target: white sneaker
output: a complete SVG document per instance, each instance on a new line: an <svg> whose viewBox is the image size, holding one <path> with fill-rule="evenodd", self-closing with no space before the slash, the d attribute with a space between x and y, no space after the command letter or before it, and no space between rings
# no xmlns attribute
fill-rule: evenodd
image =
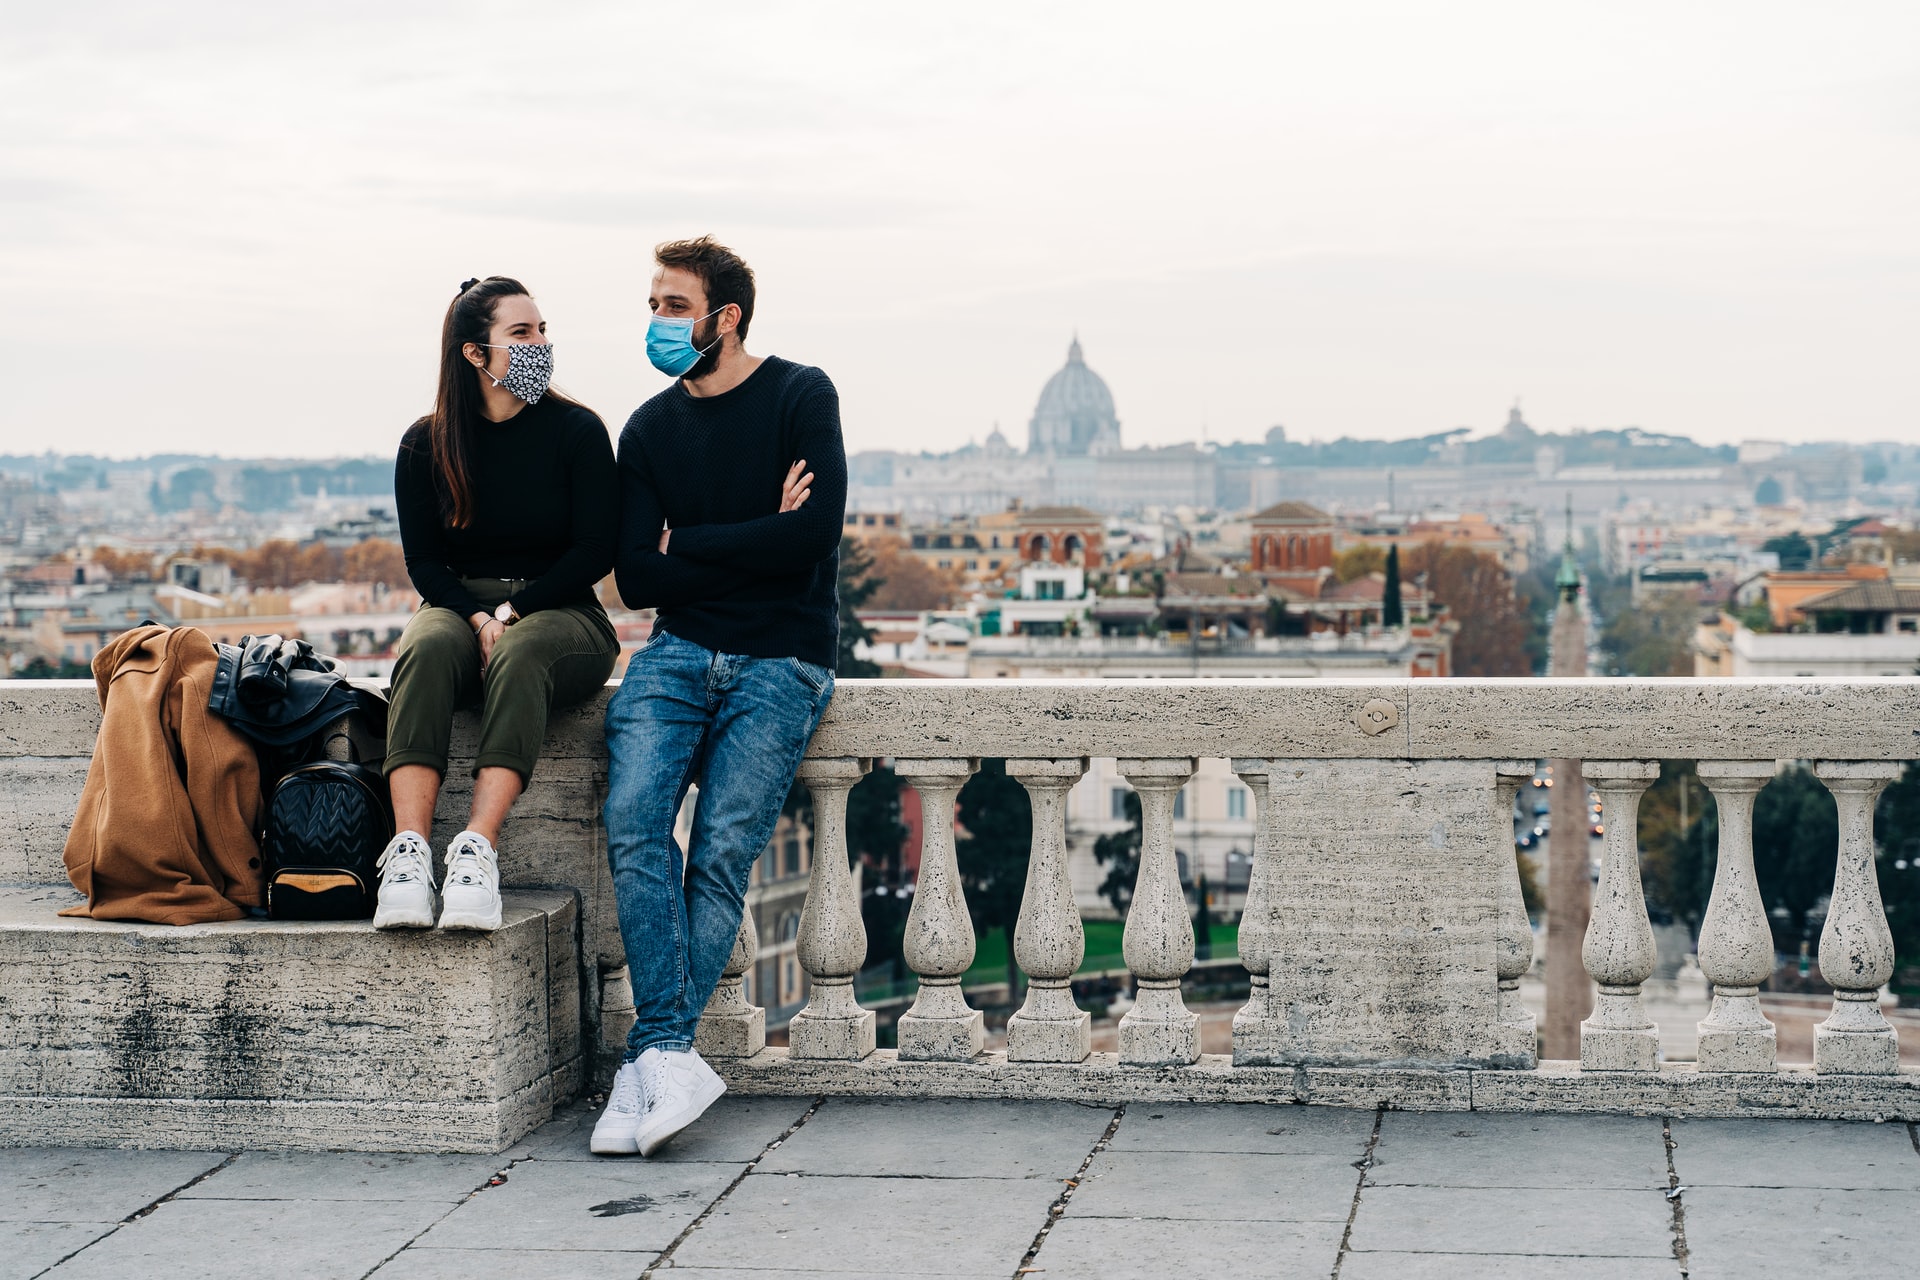
<svg viewBox="0 0 1920 1280"><path fill-rule="evenodd" d="M492 931L500 927L502 914L496 851L485 837L474 831L462 831L449 845L445 855L446 873L442 887L443 909L439 922L440 928Z"/></svg>
<svg viewBox="0 0 1920 1280"><path fill-rule="evenodd" d="M642 1052L639 1063L646 1108L635 1138L640 1155L650 1156L702 1114L726 1089L725 1083L694 1050L674 1051L650 1048Z"/></svg>
<svg viewBox="0 0 1920 1280"><path fill-rule="evenodd" d="M381 873L374 923L375 929L431 928L435 921L435 895L431 869L432 853L426 839L417 832L408 830L397 833L376 861Z"/></svg>
<svg viewBox="0 0 1920 1280"><path fill-rule="evenodd" d="M632 1155L638 1152L637 1134L645 1112L645 1095L640 1064L636 1061L622 1064L617 1072L610 1090L606 1107L594 1128L590 1143L591 1152L598 1155Z"/></svg>

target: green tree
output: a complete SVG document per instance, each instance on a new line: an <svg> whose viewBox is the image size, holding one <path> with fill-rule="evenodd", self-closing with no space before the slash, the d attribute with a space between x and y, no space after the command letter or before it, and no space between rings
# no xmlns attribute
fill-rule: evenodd
<svg viewBox="0 0 1920 1280"><path fill-rule="evenodd" d="M884 579L872 575L872 560L859 540L843 536L840 548L837 587L839 618L839 630L836 675L843 678L874 678L881 675L880 665L856 656L856 646L872 642L873 632L858 618L856 610L867 602L883 585Z"/></svg>
<svg viewBox="0 0 1920 1280"><path fill-rule="evenodd" d="M1689 676L1693 674L1693 636L1703 611L1691 593L1659 593L1635 607L1624 578L1609 583L1604 591L1595 591L1594 605L1601 618L1600 646L1607 660L1607 676Z"/></svg>
<svg viewBox="0 0 1920 1280"><path fill-rule="evenodd" d="M164 490L155 483L150 495L157 510L164 512L184 511L197 506L206 509L216 509L219 504L214 496L216 480L212 471L203 467L188 467L172 473Z"/></svg>
<svg viewBox="0 0 1920 1280"><path fill-rule="evenodd" d="M1886 789L1877 807L1875 821L1878 883L1895 945L1897 968L1910 971L1920 967L1920 763L1908 762L1900 779ZM1910 986L1915 978L1907 977Z"/></svg>
<svg viewBox="0 0 1920 1280"><path fill-rule="evenodd" d="M1640 848L1642 881L1649 902L1697 931L1709 899L1717 851L1717 807L1691 761L1664 761L1659 779L1643 794L1639 811L1637 834Z"/></svg>
<svg viewBox="0 0 1920 1280"><path fill-rule="evenodd" d="M1757 796L1754 815L1754 855L1756 874L1779 951L1796 951L1803 937L1809 936L1808 914L1832 889L1838 838L1837 808L1830 794L1803 764L1797 764L1772 780Z"/></svg>
<svg viewBox="0 0 1920 1280"><path fill-rule="evenodd" d="M959 793L956 819L966 832L956 843L957 861L973 924L978 935L1001 929L1007 935L1007 979L1010 998L1016 993L1018 972L1011 943L1022 900L1030 856L1032 829L1031 805L1022 784L1007 775L1004 760L987 759Z"/></svg>
<svg viewBox="0 0 1920 1280"><path fill-rule="evenodd" d="M1099 837L1094 844L1093 855L1096 863L1108 868L1099 890L1120 916L1126 917L1138 871L1143 828L1142 812L1137 794L1129 790L1124 795L1124 815L1129 825L1124 830Z"/></svg>
<svg viewBox="0 0 1920 1280"><path fill-rule="evenodd" d="M847 809L847 838L852 857L868 867L867 886L861 906L868 937L868 964L891 963L897 977L905 977L903 950L905 926L911 903L903 893L903 846L910 832L901 820L901 781L891 766L880 763L850 791Z"/></svg>
<svg viewBox="0 0 1920 1280"><path fill-rule="evenodd" d="M93 674L89 664L72 662L63 659L56 664L44 657L36 656L15 673L13 678L32 679L91 679Z"/></svg>
<svg viewBox="0 0 1920 1280"><path fill-rule="evenodd" d="M1382 626L1397 627L1404 623L1404 612L1402 599L1400 565L1398 545L1389 547L1385 560L1382 606Z"/></svg>
<svg viewBox="0 0 1920 1280"><path fill-rule="evenodd" d="M1762 544L1762 550L1777 553L1782 571L1805 571L1811 568L1815 555L1815 545L1804 536L1796 532L1769 539Z"/></svg>
<svg viewBox="0 0 1920 1280"><path fill-rule="evenodd" d="M1211 946L1213 919L1209 901L1209 886L1205 875L1201 873L1196 884L1197 908L1193 924L1196 949L1203 949Z"/></svg>

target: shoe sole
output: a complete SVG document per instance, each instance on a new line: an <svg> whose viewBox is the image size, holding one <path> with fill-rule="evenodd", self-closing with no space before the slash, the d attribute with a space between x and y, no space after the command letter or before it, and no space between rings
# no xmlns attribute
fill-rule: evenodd
<svg viewBox="0 0 1920 1280"><path fill-rule="evenodd" d="M424 913L410 909L394 909L390 910L377 910L372 926L377 930L388 930L412 928L433 928L435 923L431 908Z"/></svg>
<svg viewBox="0 0 1920 1280"><path fill-rule="evenodd" d="M636 1130L618 1136L610 1135L603 1138L597 1127L590 1141L590 1152L595 1155L608 1156L630 1156L639 1154Z"/></svg>
<svg viewBox="0 0 1920 1280"><path fill-rule="evenodd" d="M498 930L502 922L502 912L496 911L489 916L483 916L473 912L443 911L438 927L443 930L459 930L489 932Z"/></svg>
<svg viewBox="0 0 1920 1280"><path fill-rule="evenodd" d="M640 1156L649 1157L696 1120L727 1091L725 1081L715 1077L710 1085L671 1118L663 1118L653 1131L646 1133L644 1137L636 1135L636 1143Z"/></svg>

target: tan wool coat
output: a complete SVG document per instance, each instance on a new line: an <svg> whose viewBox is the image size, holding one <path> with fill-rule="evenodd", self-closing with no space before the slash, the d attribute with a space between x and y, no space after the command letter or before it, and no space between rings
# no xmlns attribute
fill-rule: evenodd
<svg viewBox="0 0 1920 1280"><path fill-rule="evenodd" d="M89 900L61 914L179 925L237 919L262 902L262 876L256 835L262 805L259 766L250 741L207 709L217 658L211 639L199 629L145 625L124 633L96 654L92 666L104 715L64 856L71 881Z"/></svg>

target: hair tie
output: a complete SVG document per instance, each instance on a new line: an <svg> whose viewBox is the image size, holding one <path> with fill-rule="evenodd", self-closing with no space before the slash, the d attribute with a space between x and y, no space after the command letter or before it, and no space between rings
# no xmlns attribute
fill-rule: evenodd
<svg viewBox="0 0 1920 1280"><path fill-rule="evenodd" d="M469 289L479 282L479 277L470 278L459 286L458 294L463 294Z"/></svg>

